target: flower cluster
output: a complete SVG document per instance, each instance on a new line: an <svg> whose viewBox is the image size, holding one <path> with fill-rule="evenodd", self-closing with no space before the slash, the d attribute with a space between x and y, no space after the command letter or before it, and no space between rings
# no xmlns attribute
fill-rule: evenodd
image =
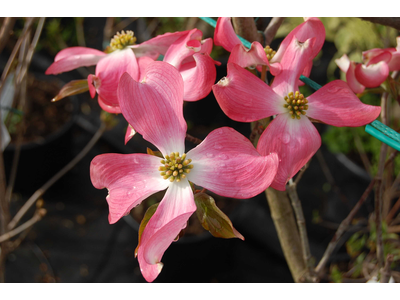
<svg viewBox="0 0 400 300"><path fill-rule="evenodd" d="M95 157L91 163L90 175L94 188L108 188L109 222L114 223L149 196L159 191L166 190L164 197L140 234L139 245L136 252L143 276L148 281L153 281L161 271L163 254L185 226L196 209L191 183L223 196L242 199L255 196L270 186L279 190L285 190L285 185L307 162L321 146L321 137L311 121L317 121L336 126L361 126L373 121L380 114L380 108L363 104L356 96L346 82L338 80L329 83L311 95L304 95L299 92L300 75L309 76L314 58L321 49L325 39L325 31L322 22L316 18L308 18L285 38L277 52L254 41L249 49L245 48L235 34L229 18L219 18L215 32L214 42L231 52L227 66L228 75L216 83L216 63L210 56L213 46L212 38L203 39L201 31L197 29L163 34L140 44L135 44L136 39L131 31L119 33L112 39L107 53L98 50L81 47L69 48L59 52L46 74L55 74L83 66L96 65L96 72L87 77L88 88L93 98L97 92L99 105L105 110L112 113L121 113L130 125L130 130L139 133L162 153L162 158L149 154L103 154ZM229 127L216 128L194 149L184 149L187 125L183 115L183 101L199 101L212 91L225 114L232 119L241 122L251 122L274 117L260 137L256 148L246 137ZM249 66L261 70L267 68L275 78L270 86L248 70ZM371 54L368 59L375 62L374 55L384 56L387 64L386 54ZM156 60L161 53L163 61ZM127 141L132 135L127 134Z"/></svg>

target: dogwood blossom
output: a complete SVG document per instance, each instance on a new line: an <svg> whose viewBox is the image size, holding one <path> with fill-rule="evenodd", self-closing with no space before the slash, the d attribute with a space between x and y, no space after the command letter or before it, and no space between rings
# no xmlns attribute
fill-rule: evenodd
<svg viewBox="0 0 400 300"><path fill-rule="evenodd" d="M95 74L88 75L88 88L93 99L97 92L99 105L106 111L112 113L121 113L117 93L118 82L123 73L128 73L134 80L138 81L142 79L144 69L160 55L165 55L164 60L174 65L180 70L185 82L185 101L194 101L202 99L211 91L211 87L215 82L216 72L214 62L209 55L213 45L212 38L202 40L202 32L196 29L179 32L163 34L142 43L135 45L136 39L132 31L117 33L111 41L107 53L94 49L83 47L73 47L64 49L56 55L54 63L46 70L46 74L56 74L68 71L84 66L96 65Z"/></svg>
<svg viewBox="0 0 400 300"><path fill-rule="evenodd" d="M387 78L390 72L400 70L400 36L397 39L397 48L387 48L383 49L377 48L372 49L362 52L362 57L363 63L358 63L351 61L345 53L341 58L334 60L338 66L346 75L346 81L355 93L362 93L367 88L372 88L380 86Z"/></svg>
<svg viewBox="0 0 400 300"><path fill-rule="evenodd" d="M155 145L165 158L147 154L103 154L95 157L91 163L90 174L93 185L99 189L108 188L107 200L109 207L109 222L114 223L149 196L158 191L166 190L164 197L142 233L137 253L141 271L145 279L150 282L156 278L162 269L161 259L165 251L186 225L189 218L196 209L193 193L189 181L223 196L237 198L249 198L265 190L270 184L275 176L278 166L278 156L274 153L266 155L260 155L247 138L231 128L225 127L214 130L195 148L185 153L185 139L187 126L183 116L183 105L184 85L182 77L175 67L165 62L156 61L148 65L141 82L134 81L128 73L122 74L118 88L118 95L123 116L145 139Z"/></svg>
<svg viewBox="0 0 400 300"><path fill-rule="evenodd" d="M255 121L276 115L261 136L256 149L262 154L273 152L279 153L280 163L278 172L271 187L280 190L285 190L285 185L307 162L315 153L321 145L320 135L309 119L309 117L334 126L359 126L367 124L377 118L381 108L363 104L344 81L336 80L329 83L308 97L300 94L298 86L299 77L315 53L312 46L315 42L315 38L300 41L295 34L280 61L281 71L274 79L270 87L257 77L235 63L227 63L228 75L213 86L214 94L219 104L226 115L236 121L247 122Z"/></svg>

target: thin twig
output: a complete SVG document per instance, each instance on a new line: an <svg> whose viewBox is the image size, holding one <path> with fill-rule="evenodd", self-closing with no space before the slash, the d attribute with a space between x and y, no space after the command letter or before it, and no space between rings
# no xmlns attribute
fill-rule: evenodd
<svg viewBox="0 0 400 300"><path fill-rule="evenodd" d="M390 279L391 275L391 271L390 267L392 262L393 262L393 258L394 258L392 254L388 254L386 258L386 260L385 265L381 271L381 278L380 283L388 283Z"/></svg>
<svg viewBox="0 0 400 300"><path fill-rule="evenodd" d="M129 17L125 19L114 25L114 31L117 32L122 30L128 26L130 24L134 22L139 18L137 17Z"/></svg>
<svg viewBox="0 0 400 300"><path fill-rule="evenodd" d="M43 17L39 19L39 22L35 32L35 34L29 47L26 55L22 71L19 75L16 81L18 83L25 75L31 62L34 52L41 34L44 25L45 19Z"/></svg>
<svg viewBox="0 0 400 300"><path fill-rule="evenodd" d="M4 17L3 23L0 30L0 54L7 43L7 42L9 38L11 29L12 29L16 21L16 18L14 17L6 17L5 19Z"/></svg>
<svg viewBox="0 0 400 300"><path fill-rule="evenodd" d="M300 170L297 175L295 179L294 183L297 185L302 177L306 170L309 166L311 161L311 158Z"/></svg>
<svg viewBox="0 0 400 300"><path fill-rule="evenodd" d="M10 252L12 252L19 247L19 246L28 235L32 227L29 227L21 233L18 237L18 238L13 241L8 242L8 245L7 245L9 253Z"/></svg>
<svg viewBox="0 0 400 300"><path fill-rule="evenodd" d="M400 225L395 225L393 226L389 226L387 230L388 233L399 233L400 231Z"/></svg>
<svg viewBox="0 0 400 300"><path fill-rule="evenodd" d="M44 209L39 209L34 215L31 219L21 225L15 229L8 232L0 236L0 243L1 243L9 239L23 231L27 229L40 220L41 220L46 213L46 210Z"/></svg>
<svg viewBox="0 0 400 300"><path fill-rule="evenodd" d="M18 106L25 110L24 117L26 112L27 107L26 102L26 98L27 80L26 73L22 76L20 76L27 56L29 40L30 36L30 30L22 43L19 55L19 62L16 70L15 83L16 92L13 101L15 106L18 107ZM18 125L17 128L17 136L15 142L15 149L9 177L7 189L5 195L5 201L10 204L10 202L16 178L18 165L23 137L23 130L25 122L25 116Z"/></svg>
<svg viewBox="0 0 400 300"><path fill-rule="evenodd" d="M343 203L347 204L348 202L347 198L343 195L335 181L333 176L328 166L322 153L321 149L320 149L316 152L316 156L323 172L325 176L332 188L338 195Z"/></svg>
<svg viewBox="0 0 400 300"><path fill-rule="evenodd" d="M367 156L360 137L355 128L351 128L353 136L354 136L354 140L358 153L359 151L360 157L367 172L371 175L371 164Z"/></svg>
<svg viewBox="0 0 400 300"><path fill-rule="evenodd" d="M32 249L36 256L41 262L47 266L47 270L45 271L49 270L50 275L53 280L54 278L54 282L56 282L56 279L54 269L49 261L46 256L38 245L34 243Z"/></svg>
<svg viewBox="0 0 400 300"><path fill-rule="evenodd" d="M389 188L387 188L383 194L383 199L384 203L383 204L382 215L385 220L391 220L393 216L393 214L391 218L388 218L391 201L391 199L392 199L399 196L397 190L399 186L400 182L400 173L399 173L394 180ZM394 213L396 212L395 210Z"/></svg>
<svg viewBox="0 0 400 300"><path fill-rule="evenodd" d="M195 144L199 144L203 141L201 139L194 137L188 134L186 134L186 140L187 140Z"/></svg>
<svg viewBox="0 0 400 300"><path fill-rule="evenodd" d="M296 217L302 246L304 263L307 267L309 275L313 282L313 266L311 258L312 258L308 239L306 227L305 220L300 200L299 200L296 188L296 183L293 182L291 179L287 188L288 194L291 201L294 212Z"/></svg>
<svg viewBox="0 0 400 300"><path fill-rule="evenodd" d="M258 120L260 121L255 121L251 123L251 132L249 138L249 139L254 146L256 146L260 137L264 130L264 127L261 122L263 120Z"/></svg>
<svg viewBox="0 0 400 300"><path fill-rule="evenodd" d="M277 31L283 22L285 18L286 17L273 17L268 25L264 31L265 42L264 46L269 45L270 45L275 36Z"/></svg>
<svg viewBox="0 0 400 300"><path fill-rule="evenodd" d="M387 154L388 145L384 143L381 144L380 155L378 165L378 170L375 179L376 179L375 194L375 212L376 234L376 251L378 266L379 269L383 268L384 262L383 237L382 236L382 197L383 191L382 184L385 161ZM388 119L387 104L389 95L387 92L383 92L381 99L381 120L383 124L388 125Z"/></svg>
<svg viewBox="0 0 400 300"><path fill-rule="evenodd" d="M0 93L3 86L3 84L10 70L13 63L18 52L23 40L24 40L26 35L29 31L30 28L33 24L34 18L28 18L27 22L26 22L22 33L15 46L14 47L12 52L8 60L6 65L3 70L0 80Z"/></svg>
<svg viewBox="0 0 400 300"><path fill-rule="evenodd" d="M321 272L327 263L337 244L339 240L343 234L348 228L352 220L362 205L366 200L368 196L372 190L375 183L375 179L373 179L359 200L346 218L342 221L333 237L331 241L328 245L320 261L315 269L315 272L320 275Z"/></svg>
<svg viewBox="0 0 400 300"><path fill-rule="evenodd" d="M99 139L102 135L106 127L105 123L102 122L98 130L89 142L75 158L70 161L67 165L56 174L39 189L31 196L17 213L11 221L7 226L8 230L12 230L16 225L22 217L28 210L36 201L40 197L56 182L70 170L89 152Z"/></svg>
<svg viewBox="0 0 400 300"><path fill-rule="evenodd" d="M106 22L104 26L103 33L103 44L105 44L107 42L109 42L113 34L113 31L114 17L107 17L106 20Z"/></svg>
<svg viewBox="0 0 400 300"><path fill-rule="evenodd" d="M400 208L400 196L398 199L391 209L386 217L386 223L389 224L395 215L396 213Z"/></svg>
<svg viewBox="0 0 400 300"><path fill-rule="evenodd" d="M24 40L21 47L20 56L20 63L17 69L19 70L16 75L15 84L17 88L17 92L15 96L19 98L20 102L19 105L24 108L27 106L25 105L26 99L27 71L29 66L35 49L41 34L44 24L45 18L40 18L36 31L31 43L29 45L30 34L30 30L28 30ZM22 143L22 128L24 120L23 120L19 127L20 128L16 144L16 149L13 160L12 168L11 170L9 184L6 191L5 200L8 204L10 202L15 181L16 177L21 145Z"/></svg>
<svg viewBox="0 0 400 300"><path fill-rule="evenodd" d="M368 196L371 192L373 188L377 178L374 178L369 185L359 200L346 218L342 221L325 251L320 261L314 271L320 276L322 275L321 271L323 270L333 252L336 247L339 240L342 236L344 232L348 230L350 224L355 215L366 200ZM399 152L397 151L392 153L386 162L384 166L385 167L391 163Z"/></svg>

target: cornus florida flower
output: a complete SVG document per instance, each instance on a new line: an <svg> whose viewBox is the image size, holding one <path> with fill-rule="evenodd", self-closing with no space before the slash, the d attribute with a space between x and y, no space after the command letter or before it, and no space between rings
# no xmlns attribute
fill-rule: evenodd
<svg viewBox="0 0 400 300"><path fill-rule="evenodd" d="M338 66L346 75L346 81L355 93L362 93L367 88L372 88L380 86L385 81L389 74L389 72L400 70L400 43L399 45L400 36L397 39L397 48L391 48L381 49L377 48L365 51L362 53L363 63L358 63L351 61L345 53L341 58L334 60Z"/></svg>
<svg viewBox="0 0 400 300"><path fill-rule="evenodd" d="M346 83L340 80L332 81L308 97L300 94L298 86L299 77L313 52L311 45L313 38L300 43L295 36L281 60L281 72L275 77L271 87L254 75L234 63L228 63L228 75L212 87L213 91L218 102L225 113L234 120L244 122L250 122L276 115L259 139L257 150L262 154L276 152L280 159L279 169L271 187L280 190L285 190L285 185L306 163L315 153L321 145L321 139L319 133L308 118L309 117L334 126L359 126L367 124L377 118L381 108L363 104L354 94Z"/></svg>
<svg viewBox="0 0 400 300"><path fill-rule="evenodd" d="M186 225L188 219L196 209L193 193L189 181L223 196L238 198L248 198L256 195L267 188L275 176L278 165L278 158L276 154L260 155L252 145L249 140L231 128L225 127L214 130L195 148L186 153L184 144L187 126L183 116L183 96L184 90L182 77L175 67L167 63L156 61L149 65L141 82L136 82L126 73L122 75L118 89L121 111L126 120L148 141L154 144L160 151L164 158L146 154L105 154L95 157L91 163L90 174L93 185L97 188L107 188L109 193L106 199L109 205L109 222L114 223L149 196L156 192L167 189L156 211L147 224L141 236L137 254L142 274L147 281L153 281L158 275L162 267L161 259L165 251Z"/></svg>
<svg viewBox="0 0 400 300"><path fill-rule="evenodd" d="M325 39L325 30L321 21L317 18L305 18L305 22L293 29L285 38L277 51L273 51L269 46L264 47L258 42L252 42L250 50L245 47L237 36L233 28L230 17L223 17L218 18L214 36L214 44L221 46L226 50L231 52L228 62L236 63L243 68L264 65L268 66L273 75L278 75L281 70L280 62L285 52L295 35L299 41L305 41L310 38L315 37L315 42L311 45L312 49L310 57L303 71L303 75L308 77L311 71L312 65L312 60L318 53L321 49Z"/></svg>
<svg viewBox="0 0 400 300"><path fill-rule="evenodd" d="M84 47L75 47L67 48L61 51L56 55L54 63L46 70L46 74L58 74L64 72L70 71L79 67L96 65L96 69L95 74L88 75L88 83L90 94L93 99L97 92L99 105L106 111L112 113L121 113L117 96L117 87L121 75L126 72L135 80L140 80L143 76L143 71L149 63L157 59L160 54L164 55L172 44L182 36L186 36L192 31L188 31L168 33L161 35L137 45L135 44L136 38L132 31L117 33L111 40L108 50L111 53L106 53L98 50Z"/></svg>

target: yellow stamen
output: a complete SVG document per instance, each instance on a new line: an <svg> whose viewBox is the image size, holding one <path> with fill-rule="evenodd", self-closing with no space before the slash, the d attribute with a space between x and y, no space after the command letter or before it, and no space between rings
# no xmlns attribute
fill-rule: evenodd
<svg viewBox="0 0 400 300"><path fill-rule="evenodd" d="M307 106L308 100L298 91L297 90L294 94L293 92L288 93L288 95L284 97L285 102L287 103L283 105L283 106L288 109L292 119L300 119L301 115L306 115L306 111L308 108L308 104Z"/></svg>
<svg viewBox="0 0 400 300"><path fill-rule="evenodd" d="M187 175L194 166L190 164L192 160L186 158L186 154L182 154L182 156L180 156L179 152L173 152L170 154L165 156L165 158L160 161L162 165L159 167L159 171L163 171L159 174L165 179L167 179L171 182L175 182L173 181L179 182L186 177L185 172Z"/></svg>
<svg viewBox="0 0 400 300"><path fill-rule="evenodd" d="M268 60L270 61L273 58L276 53L276 51L274 51L271 47L267 45L264 49L266 55Z"/></svg>
<svg viewBox="0 0 400 300"><path fill-rule="evenodd" d="M110 42L110 46L112 50L116 50L125 48L127 46L135 44L136 40L136 37L134 36L134 32L129 30L125 32L125 31L122 30L120 34L118 31L111 40Z"/></svg>

